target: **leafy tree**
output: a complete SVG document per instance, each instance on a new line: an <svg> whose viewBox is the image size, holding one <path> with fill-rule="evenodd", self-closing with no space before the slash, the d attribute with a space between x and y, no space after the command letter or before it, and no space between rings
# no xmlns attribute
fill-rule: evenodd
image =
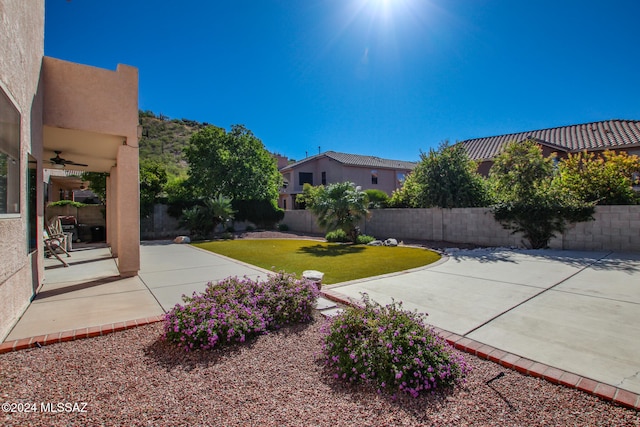
<svg viewBox="0 0 640 427"><path fill-rule="evenodd" d="M191 236L195 239L205 238L211 234L219 224L223 224L229 220L234 219L234 213L230 199L221 195L219 195L213 198L206 199L202 205L196 205L184 210L181 220L181 225L189 229Z"/></svg>
<svg viewBox="0 0 640 427"><path fill-rule="evenodd" d="M276 161L266 149L263 144L252 132L241 125L234 125L229 133L220 127L208 126L192 135L188 147L183 151L189 164L190 174L189 180L197 195L208 198L218 194L223 194L238 200L264 200L277 201L279 188L282 182L282 177L277 168Z"/></svg>
<svg viewBox="0 0 640 427"><path fill-rule="evenodd" d="M443 142L437 150L430 149L428 154L421 152L421 160L412 173L412 179L416 188L409 187L407 191L413 191L414 200L408 203L416 207L434 207L449 208L487 206L489 200L484 180L477 172L477 164L470 160L463 146L459 144L453 145Z"/></svg>
<svg viewBox="0 0 640 427"><path fill-rule="evenodd" d="M311 210L318 218L318 224L330 231L340 229L344 231L352 242L356 242L359 232L357 225L360 220L368 215L367 204L368 202L366 194L363 192L351 182L329 184L327 187L319 186L312 189L308 187L307 194L312 197L306 197L307 208Z"/></svg>
<svg viewBox="0 0 640 427"><path fill-rule="evenodd" d="M521 232L532 248L546 248L551 238L565 230L567 224L592 219L593 205L572 199L552 185L554 170L552 158L545 158L539 146L533 140L520 143L512 143L496 158L490 173L490 180L498 203L493 207L494 217L507 229L517 232Z"/></svg>
<svg viewBox="0 0 640 427"><path fill-rule="evenodd" d="M303 192L297 195L295 200L297 205L310 208L325 190L324 186L321 185L317 186L313 186L306 182L303 186Z"/></svg>
<svg viewBox="0 0 640 427"><path fill-rule="evenodd" d="M506 148L495 160L489 174L491 187L494 194L501 201L524 201L538 194L548 192L553 179L554 165L553 156L545 158L539 145L533 141L525 141L521 143L511 142Z"/></svg>
<svg viewBox="0 0 640 427"><path fill-rule="evenodd" d="M415 170L407 175L401 188L393 192L386 206L397 208L415 208L420 207L420 185L417 183L420 172Z"/></svg>
<svg viewBox="0 0 640 427"><path fill-rule="evenodd" d="M386 207L389 197L384 191L376 189L368 189L364 191L367 196L368 200L368 209L377 209Z"/></svg>
<svg viewBox="0 0 640 427"><path fill-rule="evenodd" d="M621 205L636 204L639 200L632 187L633 183L633 174L640 172L640 159L634 155L629 155L623 152L618 154L608 150L599 155L585 152L572 155L560 162L555 183L558 187L558 191L565 191L573 198L587 202L592 202L603 205Z"/></svg>
<svg viewBox="0 0 640 427"><path fill-rule="evenodd" d="M103 203L106 201L106 179L109 175L108 173L94 172L83 172L81 175L81 180L89 182L88 189L98 196Z"/></svg>
<svg viewBox="0 0 640 427"><path fill-rule="evenodd" d="M150 160L142 160L140 163L140 213L141 217L146 217L153 212L153 206L158 196L163 190L168 178L166 168L158 162Z"/></svg>

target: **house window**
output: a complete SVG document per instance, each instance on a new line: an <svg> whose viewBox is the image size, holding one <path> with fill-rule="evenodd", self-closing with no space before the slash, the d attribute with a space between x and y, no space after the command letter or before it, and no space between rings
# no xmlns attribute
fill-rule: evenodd
<svg viewBox="0 0 640 427"><path fill-rule="evenodd" d="M307 183L311 185L313 185L313 173L307 172L299 172L299 185L301 186Z"/></svg>
<svg viewBox="0 0 640 427"><path fill-rule="evenodd" d="M38 182L37 177L37 161L30 153L28 156L28 170L26 182L27 182L27 221L28 253L34 252L37 248L37 186Z"/></svg>
<svg viewBox="0 0 640 427"><path fill-rule="evenodd" d="M326 172L323 171L321 174L321 183L322 185L326 185L327 183L326 176Z"/></svg>
<svg viewBox="0 0 640 427"><path fill-rule="evenodd" d="M371 184L376 185L378 184L378 171L376 170L372 170L371 173Z"/></svg>
<svg viewBox="0 0 640 427"><path fill-rule="evenodd" d="M404 183L406 177L405 173L401 172L398 172L396 176L397 183L397 187L400 188Z"/></svg>
<svg viewBox="0 0 640 427"><path fill-rule="evenodd" d="M0 215L16 214L20 214L20 114L3 90L0 87Z"/></svg>

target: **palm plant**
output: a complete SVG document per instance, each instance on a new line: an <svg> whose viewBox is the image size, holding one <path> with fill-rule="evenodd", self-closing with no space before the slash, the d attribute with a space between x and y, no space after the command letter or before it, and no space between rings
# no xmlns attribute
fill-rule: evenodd
<svg viewBox="0 0 640 427"><path fill-rule="evenodd" d="M219 224L222 224L234 218L234 212L231 203L231 199L218 194L216 197L205 200L202 205L197 205L187 209L183 210L181 221L181 225L190 230L190 234L194 239L205 238L211 234Z"/></svg>
<svg viewBox="0 0 640 427"><path fill-rule="evenodd" d="M313 199L308 203L308 207L317 217L319 225L329 231L340 229L344 231L352 242L356 242L359 233L358 222L370 214L367 208L368 202L367 194L363 192L351 182L334 183L326 187L319 187L315 193Z"/></svg>

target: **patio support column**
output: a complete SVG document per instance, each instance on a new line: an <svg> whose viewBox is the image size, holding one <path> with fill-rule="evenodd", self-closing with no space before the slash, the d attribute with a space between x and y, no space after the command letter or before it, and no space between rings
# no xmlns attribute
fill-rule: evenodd
<svg viewBox="0 0 640 427"><path fill-rule="evenodd" d="M117 246L118 268L122 276L136 276L140 268L140 230L139 219L140 215L139 188L139 164L137 142L137 137L129 137L118 149L117 160L117 172L115 184L116 189L117 227L116 235Z"/></svg>
<svg viewBox="0 0 640 427"><path fill-rule="evenodd" d="M113 190L111 186L111 176L109 175L106 179L106 201L105 199L106 217L105 221L106 229L106 242L108 246L113 247L113 235L115 227L112 223L113 218L115 215L113 208L114 201L112 199L111 194Z"/></svg>
<svg viewBox="0 0 640 427"><path fill-rule="evenodd" d="M118 178L118 171L116 166L111 168L107 183L108 184L107 193L107 231L109 234L109 244L112 256L117 258L118 254L118 219L117 215L118 207L118 199L117 194L118 188L117 184Z"/></svg>

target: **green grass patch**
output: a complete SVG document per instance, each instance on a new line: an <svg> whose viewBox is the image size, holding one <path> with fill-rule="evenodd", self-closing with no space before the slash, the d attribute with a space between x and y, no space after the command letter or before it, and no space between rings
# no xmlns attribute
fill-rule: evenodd
<svg viewBox="0 0 640 427"><path fill-rule="evenodd" d="M352 245L347 245L306 240L284 239L248 239L244 240L218 241L193 244L197 247L273 271L283 271L300 276L304 270L317 270L325 273L323 284L331 284L405 270L430 264L440 259L440 255L432 251L419 248Z"/></svg>

